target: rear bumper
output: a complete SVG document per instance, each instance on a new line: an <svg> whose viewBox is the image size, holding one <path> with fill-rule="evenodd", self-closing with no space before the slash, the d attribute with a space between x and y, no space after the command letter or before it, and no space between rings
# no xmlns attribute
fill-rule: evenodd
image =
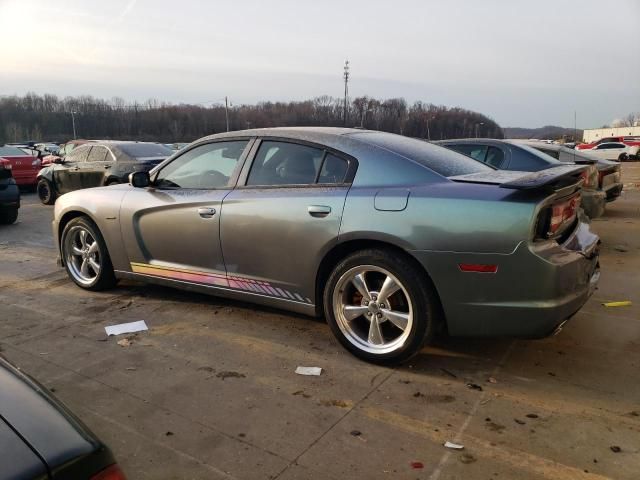
<svg viewBox="0 0 640 480"><path fill-rule="evenodd" d="M537 244L520 243L510 255L443 252L411 252L425 267L431 276L441 300L450 334L456 336L502 336L528 338L538 338L550 335L581 308L595 290L599 277L598 252L599 240L586 223L581 223L562 246L550 241ZM498 270L495 274L461 272L458 263L498 264Z"/></svg>
<svg viewBox="0 0 640 480"><path fill-rule="evenodd" d="M12 180L11 183L4 183L0 182L0 208L20 208L20 192L18 187Z"/></svg>
<svg viewBox="0 0 640 480"><path fill-rule="evenodd" d="M582 190L581 199L582 206L587 216L592 219L600 217L604 214L606 202L606 192L599 190Z"/></svg>
<svg viewBox="0 0 640 480"><path fill-rule="evenodd" d="M13 174L16 182L19 186L33 186L37 184L37 178L39 170L28 171L26 172L22 172L14 170Z"/></svg>

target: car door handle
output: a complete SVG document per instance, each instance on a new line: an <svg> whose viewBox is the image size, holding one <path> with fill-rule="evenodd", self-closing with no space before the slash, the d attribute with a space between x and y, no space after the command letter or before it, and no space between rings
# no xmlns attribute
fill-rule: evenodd
<svg viewBox="0 0 640 480"><path fill-rule="evenodd" d="M200 207L202 208L198 208L198 214L203 218L211 218L215 215L216 211L216 209L215 208L205 207Z"/></svg>
<svg viewBox="0 0 640 480"><path fill-rule="evenodd" d="M310 215L314 217L326 217L331 211L331 207L322 205L310 205L307 210Z"/></svg>
<svg viewBox="0 0 640 480"><path fill-rule="evenodd" d="M111 167L111 165L105 165L104 168L106 169L110 169Z"/></svg>

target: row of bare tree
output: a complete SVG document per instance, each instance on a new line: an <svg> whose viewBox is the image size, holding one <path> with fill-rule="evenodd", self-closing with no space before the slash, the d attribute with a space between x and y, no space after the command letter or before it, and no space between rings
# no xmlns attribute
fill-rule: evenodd
<svg viewBox="0 0 640 480"><path fill-rule="evenodd" d="M65 141L72 137L74 121L77 138L126 139L167 142L190 141L209 134L226 131L228 122L230 130L279 126L344 126L344 104L342 99L324 96L305 101L279 102L263 102L253 105L232 106L227 111L223 104L208 105L163 103L156 100L129 104L119 97L107 100L86 96L60 98L51 94L39 95L31 93L24 96L0 96L0 143L31 141ZM440 139L477 136L503 138L503 131L497 123L485 115L460 108L450 108L419 102L410 105L402 98L380 100L365 96L351 99L348 105L346 125L398 133L408 136L429 139Z"/></svg>

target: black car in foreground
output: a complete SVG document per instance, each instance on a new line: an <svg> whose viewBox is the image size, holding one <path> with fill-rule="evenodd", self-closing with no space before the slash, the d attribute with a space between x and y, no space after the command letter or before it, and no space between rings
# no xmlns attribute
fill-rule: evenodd
<svg viewBox="0 0 640 480"><path fill-rule="evenodd" d="M125 480L125 476L117 465L111 452L93 433L44 387L0 356L0 479L103 480Z"/></svg>
<svg viewBox="0 0 640 480"><path fill-rule="evenodd" d="M40 170L38 175L37 192L42 204L53 204L57 196L74 190L123 183L127 183L129 174L138 171L147 171L174 153L163 144L143 142L123 141L92 141L75 148L63 158L57 158L54 163Z"/></svg>
<svg viewBox="0 0 640 480"><path fill-rule="evenodd" d="M437 141L435 143L471 157L496 169L527 172L537 172L566 164L555 157L518 141L481 138L468 138ZM576 158L571 162L588 167L582 172L581 206L588 217L593 218L600 217L604 212L607 198L604 190L599 187L599 174L597 166L597 159L588 159Z"/></svg>
<svg viewBox="0 0 640 480"><path fill-rule="evenodd" d="M20 205L20 191L13 177L11 163L7 160L0 158L0 224L12 224L18 219L18 212Z"/></svg>

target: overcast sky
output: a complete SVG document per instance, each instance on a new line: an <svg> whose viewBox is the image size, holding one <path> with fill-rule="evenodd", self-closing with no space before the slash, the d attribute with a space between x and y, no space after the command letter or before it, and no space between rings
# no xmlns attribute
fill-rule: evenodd
<svg viewBox="0 0 640 480"><path fill-rule="evenodd" d="M252 103L262 100L300 100L322 95L342 96L342 70L345 57L351 61L350 96L398 97L472 109L487 114L503 126L535 127L550 124L572 126L576 110L579 128L597 127L640 109L640 0L433 1L421 0L316 1L292 0L197 1L192 0L0 0L0 95L23 94L29 91L67 95L87 94L107 98L119 96L129 100L155 99L176 102L216 102L227 94L233 103Z"/></svg>

